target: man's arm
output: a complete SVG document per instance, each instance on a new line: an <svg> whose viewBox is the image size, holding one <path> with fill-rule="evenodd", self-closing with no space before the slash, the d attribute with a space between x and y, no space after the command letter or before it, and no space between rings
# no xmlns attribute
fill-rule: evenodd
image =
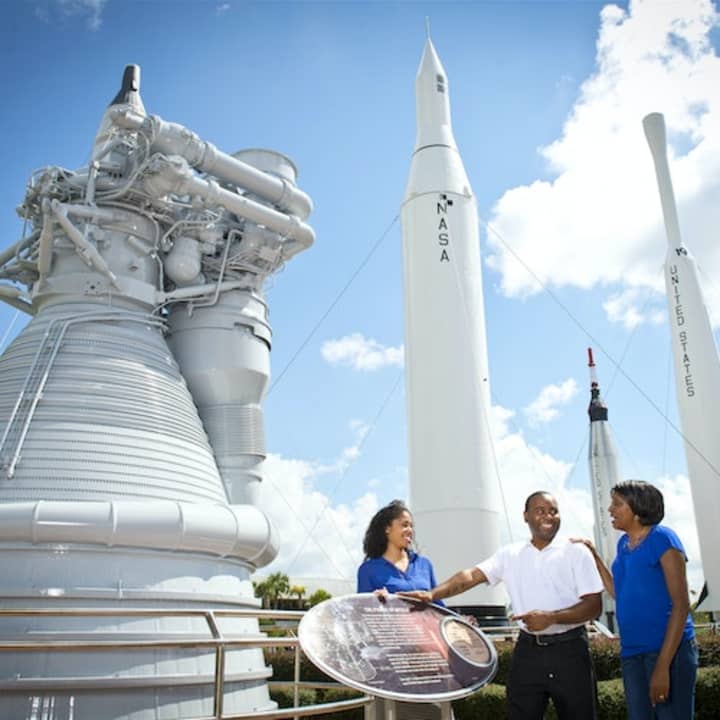
<svg viewBox="0 0 720 720"><path fill-rule="evenodd" d="M547 611L533 610L521 615L512 615L511 620L522 620L529 632L539 632L554 624L579 624L596 618L600 615L602 608L601 593L595 593L582 596L579 602L569 607L553 611Z"/></svg>
<svg viewBox="0 0 720 720"><path fill-rule="evenodd" d="M425 602L432 602L459 594L483 582L487 582L487 577L477 566L460 571L444 582L429 591L424 590L400 592L396 595L413 598Z"/></svg>

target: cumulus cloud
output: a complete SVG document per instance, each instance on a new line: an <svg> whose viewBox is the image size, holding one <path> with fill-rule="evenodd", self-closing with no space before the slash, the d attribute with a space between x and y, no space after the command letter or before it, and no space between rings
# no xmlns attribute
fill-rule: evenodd
<svg viewBox="0 0 720 720"><path fill-rule="evenodd" d="M567 404L577 393L578 389L576 381L571 377L558 385L551 384L543 388L538 395L523 411L532 426L549 422L559 415L559 407Z"/></svg>
<svg viewBox="0 0 720 720"><path fill-rule="evenodd" d="M107 0L41 0L34 5L34 16L45 23L51 23L56 16L69 18L76 17L84 20L87 28L92 31L98 31L102 24L102 16Z"/></svg>
<svg viewBox="0 0 720 720"><path fill-rule="evenodd" d="M349 468L360 458L364 441L370 428L364 421L353 419L349 424L354 442L340 450L336 459L331 462L288 458L270 453L264 464L264 481L260 486L258 504L268 515L280 534L281 546L279 555L273 563L260 571L263 576L273 572L284 572L293 577L330 579L336 591L353 592L356 569L362 560L362 541L369 519L380 506L374 492L367 491L349 502L338 502L336 496L341 489L347 495L347 488L342 488L342 481ZM328 491L326 480L337 477L333 488ZM373 483L369 481L363 485L369 488ZM321 584L326 590L330 586Z"/></svg>
<svg viewBox="0 0 720 720"><path fill-rule="evenodd" d="M387 367L402 367L404 362L403 346L384 346L371 338L366 338L360 333L353 333L339 339L325 341L321 348L321 353L324 359L332 365L340 365L347 366L359 371L372 371Z"/></svg>
<svg viewBox="0 0 720 720"><path fill-rule="evenodd" d="M102 24L102 14L107 0L59 0L59 6L62 13L69 16L77 16L85 19L87 27L92 31L97 31Z"/></svg>
<svg viewBox="0 0 720 720"><path fill-rule="evenodd" d="M623 324L627 330L632 330L643 324L650 324L657 325L664 322L667 310L648 298L644 302L642 296L648 294L637 288L629 288L621 292L611 295L603 304L603 308L609 321Z"/></svg>
<svg viewBox="0 0 720 720"><path fill-rule="evenodd" d="M688 557L687 571L689 588L694 592L691 601L696 600L704 581L704 577L700 560L700 549L691 495L689 479L683 475L657 477L654 483L664 495L665 515L663 523L676 531L682 542Z"/></svg>
<svg viewBox="0 0 720 720"><path fill-rule="evenodd" d="M292 577L312 577L338 579L353 584L357 567L362 559L362 539L369 519L380 506L374 492L367 492L348 503L338 503L330 496L317 489L318 477L328 470L311 461L287 458L270 454L265 463L265 480L261 485L258 503L267 514L279 532L280 540L280 553L274 562L262 571L263 575L278 571L287 573Z"/></svg>
<svg viewBox="0 0 720 720"><path fill-rule="evenodd" d="M337 502L332 493L319 490L319 481L334 468L342 472L348 457L355 455L359 437L366 426L354 421L355 441L348 449L341 450L337 462L324 464L314 461L270 455L265 464L266 481L260 487L259 503L278 529L281 541L280 555L272 564L259 572L263 576L275 571L285 572L303 584L308 577L314 580L307 587L323 587L335 594L353 592L356 570L362 559L362 539L370 518L388 498L379 498L378 482L362 483L366 490L350 501ZM492 412L495 457L500 479L498 497L501 510L501 539L503 543L521 541L529 536L523 517L524 499L536 490L547 490L558 498L562 520L561 533L571 537L593 537L594 516L590 488L571 485L572 464L542 451L527 440L515 424L515 412L497 405ZM697 593L702 588L703 577L688 478L679 476L655 478L654 482L664 494L666 509L665 523L679 533L688 554L688 577L691 590ZM407 492L398 492L394 496L406 496Z"/></svg>
<svg viewBox="0 0 720 720"><path fill-rule="evenodd" d="M667 247L652 162L640 120L651 111L663 111L668 131L670 163L684 239L710 277L720 271L720 253L715 230L720 222L720 61L711 44L710 33L719 26L719 16L710 0L681 0L671 3L634 0L626 11L611 4L602 8L595 71L581 86L579 95L558 139L538 151L546 159L550 177L508 190L495 204L489 225L490 265L501 273L501 288L506 295L521 297L537 293L542 285L590 288L600 285L619 286L621 290L640 287L662 292L662 275L657 271ZM715 323L720 322L720 290L707 289ZM631 324L639 319L625 313Z"/></svg>

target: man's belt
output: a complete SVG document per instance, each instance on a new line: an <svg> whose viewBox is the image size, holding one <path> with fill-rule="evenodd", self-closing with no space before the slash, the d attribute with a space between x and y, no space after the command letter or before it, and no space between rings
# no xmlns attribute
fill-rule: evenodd
<svg viewBox="0 0 720 720"><path fill-rule="evenodd" d="M520 629L519 640L537 646L545 647L568 641L574 640L579 638L586 637L586 631L584 626L578 626L562 633L552 634L531 633Z"/></svg>

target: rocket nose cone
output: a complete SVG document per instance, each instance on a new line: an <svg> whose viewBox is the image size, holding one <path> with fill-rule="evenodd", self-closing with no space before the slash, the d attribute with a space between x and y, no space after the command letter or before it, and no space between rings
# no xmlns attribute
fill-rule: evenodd
<svg viewBox="0 0 720 720"><path fill-rule="evenodd" d="M109 104L109 106L120 104L128 104L145 114L145 109L140 94L140 66L134 64L125 66L120 90Z"/></svg>
<svg viewBox="0 0 720 720"><path fill-rule="evenodd" d="M667 142L664 116L661 113L655 112L647 115L643 118L642 122L645 135L653 155L661 154L665 154Z"/></svg>
<svg viewBox="0 0 720 720"><path fill-rule="evenodd" d="M418 77L426 75L434 78L435 74L440 74L444 77L445 71L432 42L430 38L427 38L417 73Z"/></svg>
<svg viewBox="0 0 720 720"><path fill-rule="evenodd" d="M451 123L447 77L443 66L436 52L431 40L427 38L416 78L417 131L416 144L416 150L424 146L433 145L442 145L453 148L455 147Z"/></svg>

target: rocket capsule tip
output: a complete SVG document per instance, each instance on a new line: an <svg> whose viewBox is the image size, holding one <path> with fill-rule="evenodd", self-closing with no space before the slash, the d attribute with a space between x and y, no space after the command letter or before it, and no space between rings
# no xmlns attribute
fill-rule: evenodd
<svg viewBox="0 0 720 720"><path fill-rule="evenodd" d="M588 348L587 350L588 354L588 366L592 368L593 367L595 367L592 348Z"/></svg>
<svg viewBox="0 0 720 720"><path fill-rule="evenodd" d="M665 154L667 142L666 137L666 128L663 114L658 112L654 112L645 116L642 121L643 129L652 153L654 157Z"/></svg>
<svg viewBox="0 0 720 720"><path fill-rule="evenodd" d="M126 66L124 70L120 89L117 94L109 104L109 106L120 104L128 104L142 107L142 101L140 97L140 65L132 64Z"/></svg>

